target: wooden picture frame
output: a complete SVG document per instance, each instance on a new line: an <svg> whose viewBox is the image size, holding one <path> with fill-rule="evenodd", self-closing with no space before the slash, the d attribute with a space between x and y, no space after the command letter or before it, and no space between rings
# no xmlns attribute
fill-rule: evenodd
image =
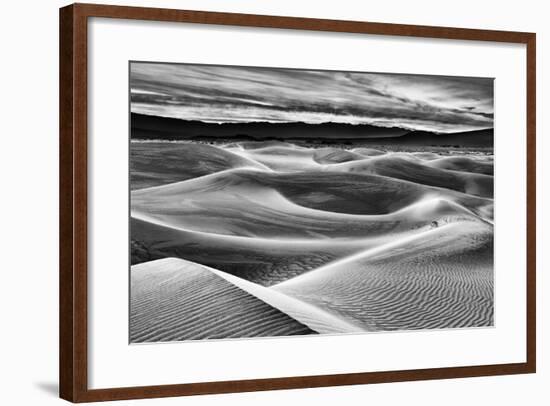
<svg viewBox="0 0 550 406"><path fill-rule="evenodd" d="M530 33L346 21L193 11L84 4L74 4L60 9L60 204L60 314L60 397L73 402L82 402L271 390L437 379L532 373L536 371L536 310L535 306L536 210L535 146L536 110L535 33ZM213 382L203 382L169 385L95 389L88 388L88 269L87 226L88 200L88 129L88 83L88 21L91 17L252 27L353 33L476 41L484 41L525 44L527 48L526 70L527 164L525 171L527 182L527 261L526 266L527 296L526 362L521 363L341 374Z"/></svg>

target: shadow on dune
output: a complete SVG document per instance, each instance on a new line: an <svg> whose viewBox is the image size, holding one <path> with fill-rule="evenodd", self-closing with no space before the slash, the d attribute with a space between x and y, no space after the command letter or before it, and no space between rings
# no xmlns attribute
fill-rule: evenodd
<svg viewBox="0 0 550 406"><path fill-rule="evenodd" d="M404 180L424 185L445 188L476 196L488 198L493 198L493 177L488 175L476 173L468 173L477 168L482 170L483 166L475 166L472 162L469 166L466 157L452 165L449 159L433 161L427 164L398 156L384 156L368 160L351 162L331 167L330 171L340 171L352 173L374 174L397 179ZM472 170L467 172L447 169L446 167L463 168L467 167Z"/></svg>
<svg viewBox="0 0 550 406"><path fill-rule="evenodd" d="M172 143L132 142L130 146L130 182L132 190L140 189L177 182L214 173L224 170L242 167L249 167L266 168L260 164L221 148L204 144L182 143Z"/></svg>

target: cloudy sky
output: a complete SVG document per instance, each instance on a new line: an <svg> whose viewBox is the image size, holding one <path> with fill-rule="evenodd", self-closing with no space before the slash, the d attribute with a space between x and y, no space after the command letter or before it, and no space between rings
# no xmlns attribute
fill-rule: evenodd
<svg viewBox="0 0 550 406"><path fill-rule="evenodd" d="M493 127L493 79L418 75L366 73L200 65L167 64L132 62L130 68L131 112L209 122L247 122L256 121L285 122L298 121L311 123L334 122L358 124L365 123L381 126L442 132L465 131Z"/></svg>

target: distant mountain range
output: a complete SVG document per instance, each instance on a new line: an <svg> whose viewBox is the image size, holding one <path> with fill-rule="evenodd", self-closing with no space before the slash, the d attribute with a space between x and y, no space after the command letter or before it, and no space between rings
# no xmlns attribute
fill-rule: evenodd
<svg viewBox="0 0 550 406"><path fill-rule="evenodd" d="M446 134L440 134L424 131L410 131L405 129L393 127L381 127L365 124L328 123L312 124L300 122L282 123L262 122L240 123L208 123L200 121L193 121L131 113L131 139L195 140L203 140L230 139L235 141L268 140L314 140L321 143L332 144L342 142L355 142L360 141L364 143L421 146L432 146L493 147L493 129L487 129Z"/></svg>

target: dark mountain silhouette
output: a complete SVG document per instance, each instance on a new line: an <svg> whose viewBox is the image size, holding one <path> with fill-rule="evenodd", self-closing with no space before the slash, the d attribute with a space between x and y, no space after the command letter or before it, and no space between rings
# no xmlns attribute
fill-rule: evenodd
<svg viewBox="0 0 550 406"><path fill-rule="evenodd" d="M238 123L210 123L131 113L131 139L195 140L212 141L218 139L230 139L234 141L265 140L305 140L328 144L335 143L360 141L364 143L402 145L433 145L474 146L491 147L493 143L493 129L447 134L439 134L422 131L412 131L395 127L381 127L365 124L328 123L314 124L299 122L282 123L262 122Z"/></svg>
<svg viewBox="0 0 550 406"><path fill-rule="evenodd" d="M486 129L462 132L440 134L424 131L412 131L402 136L394 138L387 138L382 141L387 144L419 146L449 146L472 147L493 147L493 143L494 129Z"/></svg>
<svg viewBox="0 0 550 406"><path fill-rule="evenodd" d="M168 137L172 139L181 139L201 137L208 138L232 137L239 136L257 140L274 139L324 138L339 139L357 139L379 137L392 137L404 135L408 131L398 128L388 128L369 125L354 125L342 123L333 123L311 124L300 122L286 122L282 123L262 122L238 123L208 123L200 121L191 121L132 113L132 138L151 138L151 136L163 138Z"/></svg>

